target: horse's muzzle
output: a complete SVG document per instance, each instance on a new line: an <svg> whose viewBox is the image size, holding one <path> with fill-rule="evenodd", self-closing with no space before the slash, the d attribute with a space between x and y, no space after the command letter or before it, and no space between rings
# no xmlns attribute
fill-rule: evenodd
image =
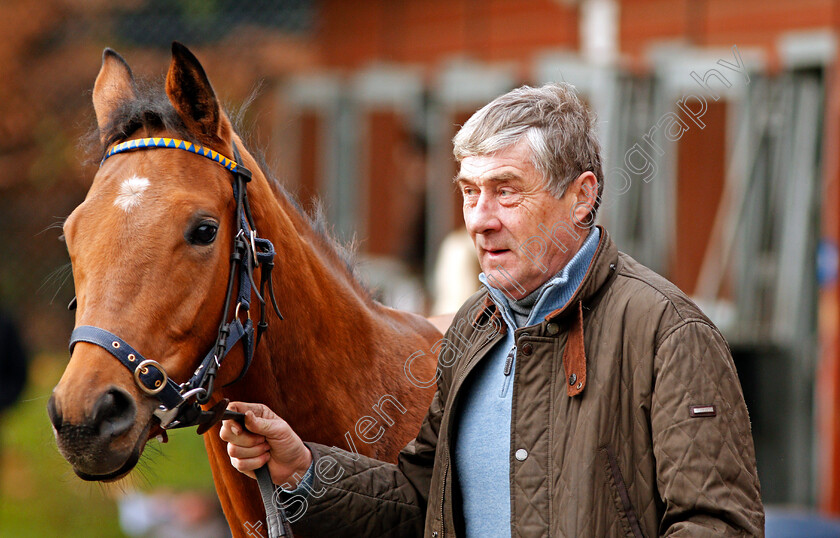
<svg viewBox="0 0 840 538"><path fill-rule="evenodd" d="M146 437L141 435L139 440L125 447L125 439L120 438L131 431L135 423L137 412L133 398L125 390L112 386L98 397L83 421L74 424L66 421L61 410L61 405L54 393L47 405L48 415L53 426L58 447L62 454L73 466L76 473L85 480L105 480L115 478L129 471L136 463Z"/></svg>

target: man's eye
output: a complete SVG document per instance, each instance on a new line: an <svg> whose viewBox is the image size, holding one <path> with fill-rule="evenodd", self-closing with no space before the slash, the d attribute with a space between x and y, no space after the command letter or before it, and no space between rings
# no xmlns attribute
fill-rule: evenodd
<svg viewBox="0 0 840 538"><path fill-rule="evenodd" d="M200 224L189 233L188 240L190 243L198 245L207 245L211 243L215 240L218 228L217 224L208 222L205 222Z"/></svg>

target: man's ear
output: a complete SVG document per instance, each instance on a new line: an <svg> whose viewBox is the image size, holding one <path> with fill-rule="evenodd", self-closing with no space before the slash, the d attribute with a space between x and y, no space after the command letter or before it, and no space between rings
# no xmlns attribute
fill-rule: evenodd
<svg viewBox="0 0 840 538"><path fill-rule="evenodd" d="M589 228L593 226L595 221L595 215L594 210L599 204L600 200L598 180L592 171L588 171L583 173L570 184L568 192L575 197L571 210L571 217L576 226L584 228Z"/></svg>
<svg viewBox="0 0 840 538"><path fill-rule="evenodd" d="M126 61L118 53L107 47L103 52L101 68L94 85L92 97L97 123L100 134L100 139L103 144L107 143L106 136L106 129L113 119L113 115L123 103L134 100L136 96L136 89L134 77Z"/></svg>

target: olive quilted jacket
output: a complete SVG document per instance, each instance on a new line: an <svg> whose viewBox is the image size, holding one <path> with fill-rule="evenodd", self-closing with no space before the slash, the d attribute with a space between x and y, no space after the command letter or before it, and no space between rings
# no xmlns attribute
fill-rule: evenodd
<svg viewBox="0 0 840 538"><path fill-rule="evenodd" d="M748 414L729 348L716 327L677 287L618 250L602 228L600 243L584 280L571 301L536 325L515 330L517 354L511 421L510 458L511 529L499 529L499 536L541 537L764 536L764 518ZM471 298L461 309L447 333L439 359L438 389L416 439L403 449L397 463L385 463L333 448L310 443L317 466L329 472L316 475L306 513L293 527L302 536L428 537L437 538L463 536L450 449L454 424L452 414L465 378L506 330L485 289Z"/></svg>

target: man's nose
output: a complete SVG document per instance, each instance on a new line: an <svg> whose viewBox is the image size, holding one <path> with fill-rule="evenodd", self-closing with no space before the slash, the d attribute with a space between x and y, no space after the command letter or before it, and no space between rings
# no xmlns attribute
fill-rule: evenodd
<svg viewBox="0 0 840 538"><path fill-rule="evenodd" d="M482 192L479 196L477 201L473 206L467 205L464 206L464 217L467 230L472 234L480 234L499 230L501 226L498 213L498 205L492 197Z"/></svg>

